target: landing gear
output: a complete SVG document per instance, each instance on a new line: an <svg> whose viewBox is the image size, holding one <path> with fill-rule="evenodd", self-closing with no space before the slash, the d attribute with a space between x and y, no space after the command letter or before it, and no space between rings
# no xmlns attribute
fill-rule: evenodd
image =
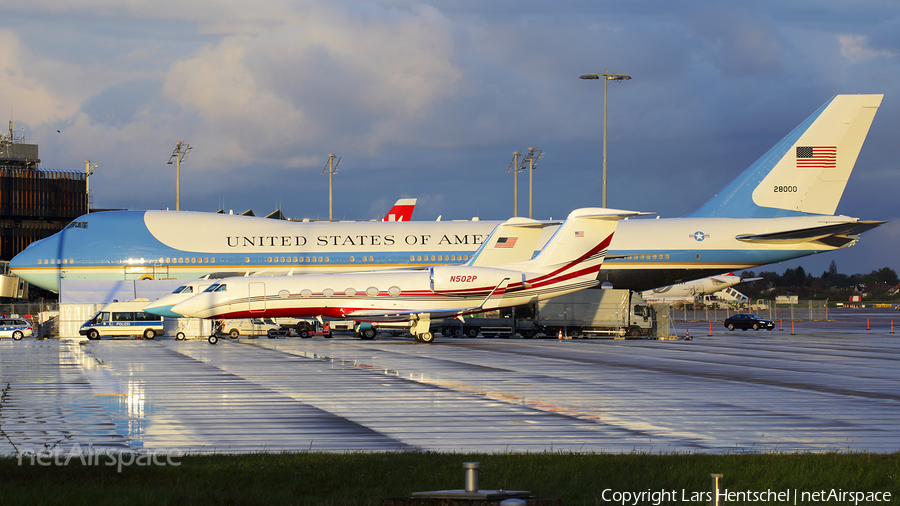
<svg viewBox="0 0 900 506"><path fill-rule="evenodd" d="M218 341L218 339L216 335L211 335L210 337L209 335L208 341L210 344L215 345Z"/></svg>
<svg viewBox="0 0 900 506"><path fill-rule="evenodd" d="M422 314L417 317L419 318L411 320L410 332L415 338L417 342L429 344L434 341L434 335L430 330L430 314Z"/></svg>

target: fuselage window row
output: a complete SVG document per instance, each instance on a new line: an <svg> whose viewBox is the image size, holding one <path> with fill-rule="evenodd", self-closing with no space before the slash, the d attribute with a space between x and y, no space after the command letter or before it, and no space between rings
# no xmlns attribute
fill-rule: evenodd
<svg viewBox="0 0 900 506"><path fill-rule="evenodd" d="M661 254L651 254L633 255L629 255L624 258L627 260L669 260L669 254L665 254L659 253Z"/></svg>

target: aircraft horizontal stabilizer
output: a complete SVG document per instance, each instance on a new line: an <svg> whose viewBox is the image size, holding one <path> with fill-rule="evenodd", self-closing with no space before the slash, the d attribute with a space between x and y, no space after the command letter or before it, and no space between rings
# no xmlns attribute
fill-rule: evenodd
<svg viewBox="0 0 900 506"><path fill-rule="evenodd" d="M884 221L855 221L857 222L841 223L809 228L760 234L751 234L739 235L735 237L739 241L755 243L787 244L809 242L818 242L824 245L836 248L844 246L854 241L859 234L872 229L886 222Z"/></svg>

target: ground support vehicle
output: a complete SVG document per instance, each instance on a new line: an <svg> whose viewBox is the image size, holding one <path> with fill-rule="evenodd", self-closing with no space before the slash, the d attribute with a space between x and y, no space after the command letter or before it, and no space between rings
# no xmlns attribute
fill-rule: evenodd
<svg viewBox="0 0 900 506"><path fill-rule="evenodd" d="M332 330L352 330L352 325L354 322L346 321L326 322L313 318L294 318L280 317L273 320L279 326L279 330L273 334L273 337L287 337L295 335L305 339L315 336L321 336L327 338L333 338Z"/></svg>
<svg viewBox="0 0 900 506"><path fill-rule="evenodd" d="M147 304L148 299L136 299L135 301L113 302L105 306L88 321L81 326L79 334L86 337L90 340L97 340L104 336L140 336L146 339L153 339L158 335L165 335L163 317L144 312L142 308Z"/></svg>
<svg viewBox="0 0 900 506"><path fill-rule="evenodd" d="M629 290L599 289L588 289L544 301L539 302L535 310L534 327L547 336L556 337L561 331L563 335L573 336L594 337L605 335L620 337L639 337L652 335L654 321L651 308L638 293Z"/></svg>
<svg viewBox="0 0 900 506"><path fill-rule="evenodd" d="M715 294L707 294L692 296L683 296L663 297L657 296L651 297L647 297L646 300L649 304L667 304L678 310L687 309L687 310L708 309L723 309L730 306L730 301L723 298L720 294L725 293L720 291Z"/></svg>
<svg viewBox="0 0 900 506"><path fill-rule="evenodd" d="M607 335L622 337L650 336L654 329L653 310L637 292L626 290L588 289L521 307L504 317L470 317L462 319L449 319L433 321L431 325L445 336L462 337L513 337L520 334L524 339L541 335L554 338L560 335L592 337ZM514 315L529 315L524 317Z"/></svg>
<svg viewBox="0 0 900 506"><path fill-rule="evenodd" d="M215 324L214 333L222 335L226 335L232 339L236 339L241 335L245 335L249 337L267 336L272 332L279 330L279 326L269 318L246 318L244 319L237 319L217 320Z"/></svg>

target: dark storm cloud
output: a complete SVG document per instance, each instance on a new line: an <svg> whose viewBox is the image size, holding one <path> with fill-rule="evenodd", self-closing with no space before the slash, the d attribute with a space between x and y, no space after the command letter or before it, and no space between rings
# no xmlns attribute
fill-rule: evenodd
<svg viewBox="0 0 900 506"><path fill-rule="evenodd" d="M18 78L10 80L3 96L29 102L29 124L66 126L65 135L41 148L45 161L100 159L105 175L91 180L96 202L105 207L160 208L174 205L173 170L164 164L175 140L186 139L195 147L183 168L183 200L191 209L216 210L224 199L230 208L270 211L279 202L288 216L315 217L327 210L327 177L321 174L328 152L344 157L335 186L341 217L366 219L404 195L420 198L416 218L505 218L512 210L512 175L505 172L513 151L537 145L547 153L536 173L535 216L565 216L573 207L598 205L604 83L577 79L582 73L610 71L632 75L633 80L609 85L609 131L610 205L679 216L699 207L832 96L839 93L885 93L885 98L837 212L867 219L900 219L896 192L895 133L900 127L900 5L893 2L797 1L779 2L661 1L597 2L472 1L290 2L271 0L251 7L232 1L179 5L177 18L155 4L139 2L112 9L95 4L61 6L47 1L17 7L15 25L0 16L0 69ZM860 254L862 269L876 268L900 245L899 235L875 230L844 255ZM54 43L32 42L24 26L60 29ZM142 186L141 193L123 195L119 188L123 181ZM521 175L520 210L526 212L527 175ZM113 24L124 29L95 30Z"/></svg>

